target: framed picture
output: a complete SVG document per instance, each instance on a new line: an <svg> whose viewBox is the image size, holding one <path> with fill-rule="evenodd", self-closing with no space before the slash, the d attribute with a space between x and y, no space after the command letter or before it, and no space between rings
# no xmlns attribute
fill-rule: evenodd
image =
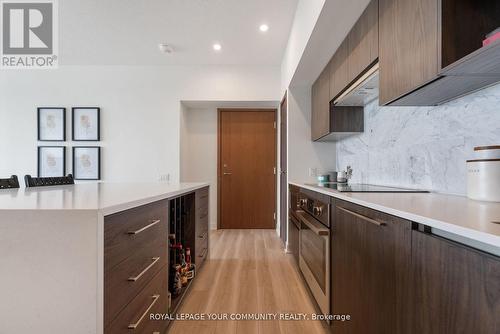
<svg viewBox="0 0 500 334"><path fill-rule="evenodd" d="M101 147L80 146L78 147L73 147L73 175L75 180L100 180L101 177L100 172L100 163Z"/></svg>
<svg viewBox="0 0 500 334"><path fill-rule="evenodd" d="M96 107L73 107L72 110L72 137L73 141L100 141L100 108Z"/></svg>
<svg viewBox="0 0 500 334"><path fill-rule="evenodd" d="M66 168L66 148L61 146L38 146L38 177L60 177L65 176Z"/></svg>
<svg viewBox="0 0 500 334"><path fill-rule="evenodd" d="M66 141L66 109L61 107L41 107L37 109L37 115L38 141Z"/></svg>

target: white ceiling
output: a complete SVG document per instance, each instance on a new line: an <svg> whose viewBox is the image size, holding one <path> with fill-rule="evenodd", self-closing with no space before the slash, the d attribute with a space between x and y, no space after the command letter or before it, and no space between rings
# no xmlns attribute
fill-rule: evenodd
<svg viewBox="0 0 500 334"><path fill-rule="evenodd" d="M260 65L280 65L287 42L296 6L298 0L63 0L59 2L60 65L202 65L209 64ZM158 44L163 42L171 44L176 51L171 55L159 53ZM212 48L213 42L220 42L223 50L216 54ZM268 23L269 31L264 34L258 30L260 23Z"/></svg>

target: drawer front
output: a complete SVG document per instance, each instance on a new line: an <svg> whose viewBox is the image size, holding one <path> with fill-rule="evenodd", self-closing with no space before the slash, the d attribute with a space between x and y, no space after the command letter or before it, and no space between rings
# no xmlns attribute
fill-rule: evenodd
<svg viewBox="0 0 500 334"><path fill-rule="evenodd" d="M204 207L208 207L209 193L209 187L206 187L195 191L197 192L196 193L195 198L196 204L196 208Z"/></svg>
<svg viewBox="0 0 500 334"><path fill-rule="evenodd" d="M195 264L196 264L198 269L199 269L206 259L208 255L209 248L208 237L208 231L205 238L197 238L196 241L196 248L195 252L196 252Z"/></svg>
<svg viewBox="0 0 500 334"><path fill-rule="evenodd" d="M137 248L133 254L105 274L104 281L104 325L107 326L116 316L151 280L167 263L167 239L165 234L165 238L156 238L139 248Z"/></svg>
<svg viewBox="0 0 500 334"><path fill-rule="evenodd" d="M208 218L209 209L208 206L203 206L201 207L196 209L196 217L197 219L201 219Z"/></svg>
<svg viewBox="0 0 500 334"><path fill-rule="evenodd" d="M411 227L411 221L398 217L393 216L383 212L378 211L349 202L344 201L340 200L335 200L335 210L332 216L332 229L335 229L335 225L337 216L337 212L342 212L343 214L354 215L361 215L362 218L367 218L373 222L377 223L384 226L388 229L389 227L398 226L402 226L408 229L412 228Z"/></svg>
<svg viewBox="0 0 500 334"><path fill-rule="evenodd" d="M196 223L196 232L197 234L202 233L206 231L208 231L209 220L208 217L208 212L200 217L203 217L201 218L197 216Z"/></svg>
<svg viewBox="0 0 500 334"><path fill-rule="evenodd" d="M155 313L168 314L168 287L167 280L168 276L167 267L165 265L142 291L139 295L138 294L105 330L105 334L132 333L150 334L156 332L163 333L168 323L162 320L154 321L149 319L150 313Z"/></svg>
<svg viewBox="0 0 500 334"><path fill-rule="evenodd" d="M105 217L104 230L104 262L105 272L109 271L143 247L158 240L167 239L168 211L168 201L160 201Z"/></svg>

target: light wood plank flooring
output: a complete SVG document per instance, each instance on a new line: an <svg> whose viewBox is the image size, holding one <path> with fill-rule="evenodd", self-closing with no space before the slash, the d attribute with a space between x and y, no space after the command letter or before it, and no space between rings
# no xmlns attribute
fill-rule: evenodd
<svg viewBox="0 0 500 334"><path fill-rule="evenodd" d="M291 255L284 254L280 240L274 230L218 230L211 233L210 259L205 263L180 309L179 313L203 313L208 314L219 313L301 313L310 314L316 312ZM206 321L176 321L170 326L169 334L193 333L197 334L254 333L269 334L290 333L328 333L322 323L317 321L252 321L208 320Z"/></svg>

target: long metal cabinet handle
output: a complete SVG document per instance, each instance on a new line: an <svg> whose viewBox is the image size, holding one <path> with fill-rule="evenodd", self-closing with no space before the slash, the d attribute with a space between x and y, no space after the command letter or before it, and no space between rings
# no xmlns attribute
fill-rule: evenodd
<svg viewBox="0 0 500 334"><path fill-rule="evenodd" d="M153 298L153 302L151 304L137 321L137 322L130 324L129 323L128 329L136 329L140 324L149 312L151 309L156 303L160 297L160 295L153 295L152 298Z"/></svg>
<svg viewBox="0 0 500 334"><path fill-rule="evenodd" d="M154 226L159 223L160 223L161 220L155 220L150 223L150 224L145 226L138 230L134 231L129 231L128 234L135 235L140 233Z"/></svg>
<svg viewBox="0 0 500 334"><path fill-rule="evenodd" d="M134 282L138 280L149 270L160 260L160 257L153 257L152 260L152 262L143 270L136 276L128 278L128 281L132 281Z"/></svg>
<svg viewBox="0 0 500 334"><path fill-rule="evenodd" d="M316 234L321 236L325 236L329 235L329 231L330 230L318 223L312 222L305 218L304 215L305 212L301 210L296 211L296 212L298 216L303 223L308 226L308 228Z"/></svg>
<svg viewBox="0 0 500 334"><path fill-rule="evenodd" d="M381 222L365 216L352 211L344 208L342 207L336 207L339 209L345 212L361 219L372 224L379 226L385 226L386 224L385 222Z"/></svg>
<svg viewBox="0 0 500 334"><path fill-rule="evenodd" d="M202 251L204 252L199 255L197 255L201 258L205 257L206 253L208 252L208 248L206 248Z"/></svg>

